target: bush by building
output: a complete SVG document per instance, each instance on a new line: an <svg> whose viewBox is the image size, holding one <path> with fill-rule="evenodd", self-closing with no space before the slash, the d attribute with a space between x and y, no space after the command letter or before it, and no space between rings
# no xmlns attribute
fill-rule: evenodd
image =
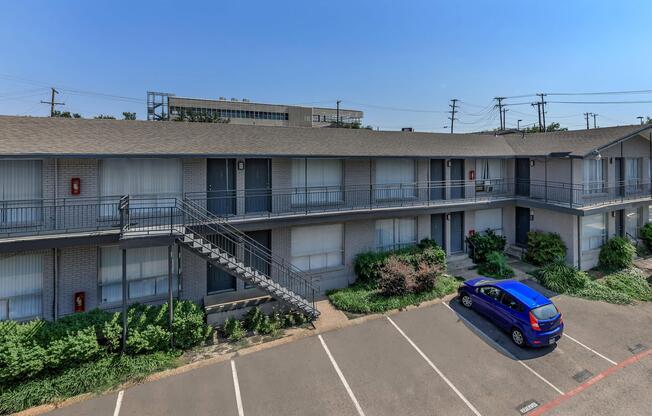
<svg viewBox="0 0 652 416"><path fill-rule="evenodd" d="M496 234L493 230L487 230L483 232L476 233L467 237L467 241L469 242L470 250L470 255L475 264L481 264L486 262L489 253L496 252L503 253L506 245L506 237L501 235Z"/></svg>
<svg viewBox="0 0 652 416"><path fill-rule="evenodd" d="M478 270L479 274L489 277L500 279L506 279L514 276L514 271L508 266L506 256L500 252L495 251L490 253L486 257L486 261L479 266Z"/></svg>
<svg viewBox="0 0 652 416"><path fill-rule="evenodd" d="M635 247L626 238L620 237L613 237L602 246L599 256L599 268L605 271L612 271L621 270L632 266L633 258L636 252Z"/></svg>
<svg viewBox="0 0 652 416"><path fill-rule="evenodd" d="M528 232L527 250L524 259L524 260L534 265L541 266L560 260L564 260L567 252L567 248L560 235L555 233L536 231Z"/></svg>

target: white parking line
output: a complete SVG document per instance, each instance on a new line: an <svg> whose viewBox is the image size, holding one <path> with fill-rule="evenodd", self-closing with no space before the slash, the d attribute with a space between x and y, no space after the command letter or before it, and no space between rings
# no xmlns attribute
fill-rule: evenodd
<svg viewBox="0 0 652 416"><path fill-rule="evenodd" d="M118 394L116 404L114 411L113 416L119 416L123 399L124 394L124 390L120 390Z"/></svg>
<svg viewBox="0 0 652 416"><path fill-rule="evenodd" d="M338 365L331 353L322 336L323 335L317 335L327 355L340 379L353 403L357 411L359 416L366 416L362 409L358 401Z"/></svg>
<svg viewBox="0 0 652 416"><path fill-rule="evenodd" d="M482 416L479 412L469 401L452 383L434 364L422 351L401 329L389 316L385 316L389 321L395 328L410 344L428 364L446 383L457 395L467 406L476 416Z"/></svg>
<svg viewBox="0 0 652 416"><path fill-rule="evenodd" d="M577 340L566 333L564 333L565 337L576 343L581 346L597 355L607 361L613 365L617 365L617 362L614 361L594 350Z"/></svg>
<svg viewBox="0 0 652 416"><path fill-rule="evenodd" d="M234 385L236 400L237 408L238 412L238 416L244 416L244 414L241 396L238 378L235 362L231 359L231 365Z"/></svg>
<svg viewBox="0 0 652 416"><path fill-rule="evenodd" d="M467 319L462 316L452 309L446 302L441 302L460 319L475 330L474 332L485 339L485 341L489 343L501 351L501 352L520 364L545 383L561 395L565 394L562 390L558 388L522 361L520 360L513 354L495 341Z"/></svg>

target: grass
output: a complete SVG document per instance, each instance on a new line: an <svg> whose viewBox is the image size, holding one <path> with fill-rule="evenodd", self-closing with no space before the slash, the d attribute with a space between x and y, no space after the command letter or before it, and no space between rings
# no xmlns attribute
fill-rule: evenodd
<svg viewBox="0 0 652 416"><path fill-rule="evenodd" d="M332 304L337 308L347 312L361 314L380 313L395 309L400 309L426 301L442 297L457 290L459 283L455 278L447 276L440 276L435 283L435 288L431 291L416 293L412 293L401 296L384 296L378 293L378 289L370 285L355 284L347 288L329 291L327 294Z"/></svg>
<svg viewBox="0 0 652 416"><path fill-rule="evenodd" d="M99 393L115 387L127 381L138 381L152 373L178 366L178 358L176 354L159 352L150 354L134 356L108 355L94 362L86 363L54 375L47 375L12 386L0 386L0 414L8 414L20 411L31 407L63 400L80 394L92 392Z"/></svg>

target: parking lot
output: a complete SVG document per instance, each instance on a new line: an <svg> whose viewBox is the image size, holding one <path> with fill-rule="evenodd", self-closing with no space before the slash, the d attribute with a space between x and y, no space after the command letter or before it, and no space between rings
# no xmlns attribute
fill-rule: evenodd
<svg viewBox="0 0 652 416"><path fill-rule="evenodd" d="M483 317L460 306L457 300L402 312L247 355L99 397L56 410L52 415L209 415L497 415L542 414L645 415L652 406L652 353L652 304L620 306L556 295L553 299L564 315L566 335L556 346L539 349L520 349Z"/></svg>

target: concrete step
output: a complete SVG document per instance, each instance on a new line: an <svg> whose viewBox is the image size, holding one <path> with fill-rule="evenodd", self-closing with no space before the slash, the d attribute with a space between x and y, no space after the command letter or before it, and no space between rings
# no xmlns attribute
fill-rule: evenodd
<svg viewBox="0 0 652 416"><path fill-rule="evenodd" d="M449 272L453 272L457 271L468 270L476 267L471 258L469 258L467 254L458 254L456 255L452 255L447 258L447 268Z"/></svg>

